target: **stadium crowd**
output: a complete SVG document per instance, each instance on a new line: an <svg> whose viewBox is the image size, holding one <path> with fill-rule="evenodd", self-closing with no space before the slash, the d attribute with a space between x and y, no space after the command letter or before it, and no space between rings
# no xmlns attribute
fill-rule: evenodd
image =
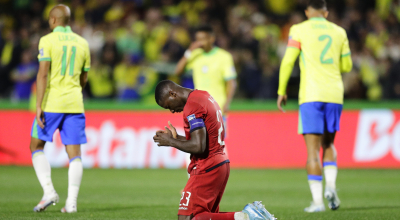
<svg viewBox="0 0 400 220"><path fill-rule="evenodd" d="M116 98L124 101L151 98L156 84L161 79L169 78L188 86L192 85L190 73L179 79L173 75L175 64L183 55L190 44L194 30L201 24L211 24L217 36L217 46L230 51L234 57L238 78L239 87L235 97L253 99L269 99L276 98L280 61L284 54L287 42L289 29L292 25L303 21L305 17L303 13L307 0L128 0L72 0L68 1L52 0L0 0L0 98L10 98L18 100L28 99L31 93L38 67L37 55L39 38L50 31L46 22L49 11L54 5L61 3L69 5L72 11L71 29L88 40L92 55L92 67L89 74L89 84L85 91L85 96L100 99ZM345 28L349 37L354 65L353 71L343 75L346 98L375 100L400 98L400 2L395 0L327 0L330 13L328 19ZM300 77L298 66L290 78L288 95L292 97L297 97Z"/></svg>

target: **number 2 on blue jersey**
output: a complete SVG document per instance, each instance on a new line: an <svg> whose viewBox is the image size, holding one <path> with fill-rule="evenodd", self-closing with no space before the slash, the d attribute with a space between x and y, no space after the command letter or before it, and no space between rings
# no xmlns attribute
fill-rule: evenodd
<svg viewBox="0 0 400 220"><path fill-rule="evenodd" d="M73 45L71 50L72 52L69 65L69 75L72 76L73 76L74 70L74 64L76 53L76 47L74 46ZM61 75L63 75L64 76L66 71L67 61L67 46L63 46L63 53L62 60Z"/></svg>
<svg viewBox="0 0 400 220"><path fill-rule="evenodd" d="M328 39L328 41L322 52L320 56L320 62L323 64L333 64L333 59L331 58L324 59L324 58L326 54L330 48L332 44L332 37L328 35L322 35L317 39L320 41L325 41L323 40Z"/></svg>

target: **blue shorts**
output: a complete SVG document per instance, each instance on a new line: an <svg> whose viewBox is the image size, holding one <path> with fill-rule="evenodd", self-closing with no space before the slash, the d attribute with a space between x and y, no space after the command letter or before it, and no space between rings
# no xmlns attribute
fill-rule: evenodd
<svg viewBox="0 0 400 220"><path fill-rule="evenodd" d="M341 114L342 110L342 105L334 103L314 102L310 102L308 103L304 103L300 105L299 114L299 121L298 134L324 134L325 132L332 133L339 131L339 127Z"/></svg>
<svg viewBox="0 0 400 220"><path fill-rule="evenodd" d="M35 118L33 124L31 134L32 137L37 138L44 141L53 142L53 135L57 128L59 129L61 137L62 143L65 145L75 145L87 143L85 132L85 115L82 113L75 114L71 113L56 113L44 112L45 125L44 129L40 128Z"/></svg>

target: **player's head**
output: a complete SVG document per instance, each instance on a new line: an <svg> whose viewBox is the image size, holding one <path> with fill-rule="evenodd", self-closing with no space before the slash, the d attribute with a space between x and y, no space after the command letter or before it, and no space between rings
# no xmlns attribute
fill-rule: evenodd
<svg viewBox="0 0 400 220"><path fill-rule="evenodd" d="M71 14L70 9L68 6L61 4L54 6L51 10L49 16L49 25L52 30L58 26L65 26L69 24Z"/></svg>
<svg viewBox="0 0 400 220"><path fill-rule="evenodd" d="M208 52L209 51L213 48L215 41L215 35L211 26L207 25L204 25L197 28L195 35L195 39L196 41L201 43L201 48Z"/></svg>
<svg viewBox="0 0 400 220"><path fill-rule="evenodd" d="M327 5L325 0L309 0L307 7L307 8L305 11L305 13L308 19L312 18L313 17L322 17L327 18L329 13L327 9Z"/></svg>
<svg viewBox="0 0 400 220"><path fill-rule="evenodd" d="M178 112L182 112L184 107L186 103L187 97L186 98L182 95L185 88L184 88L169 80L163 80L156 86L155 93L155 99L158 105L163 108L168 109L173 113Z"/></svg>

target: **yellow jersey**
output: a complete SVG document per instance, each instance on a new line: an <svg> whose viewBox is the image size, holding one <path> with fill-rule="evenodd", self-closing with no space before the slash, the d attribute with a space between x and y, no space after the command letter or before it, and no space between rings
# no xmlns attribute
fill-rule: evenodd
<svg viewBox="0 0 400 220"><path fill-rule="evenodd" d="M207 53L202 49L197 49L193 50L188 60L187 69L191 69L193 74L193 80L195 89L207 91L216 101L222 109L225 104L227 100L226 81L228 81L236 78L237 74L235 69L233 60L232 55L228 52L215 46L212 50Z"/></svg>
<svg viewBox="0 0 400 220"><path fill-rule="evenodd" d="M300 104L308 102L321 102L343 104L344 88L342 80L341 73L351 71L352 63L350 53L349 42L345 30L335 24L330 22L323 18L312 18L297 25L293 25L290 30L288 47L285 55L282 61L280 72L280 79L278 93L280 95L286 95L286 87L295 61L300 53L300 70L301 68L299 99Z"/></svg>
<svg viewBox="0 0 400 220"><path fill-rule="evenodd" d="M39 53L38 57L39 61L49 61L51 62L46 89L42 104L42 110L46 112L63 113L84 113L82 90L80 83L80 76L83 71L89 71L90 67L90 52L88 42L83 38L72 32L69 26L64 27L59 26L54 29L52 33L46 35L41 38L39 44Z"/></svg>

